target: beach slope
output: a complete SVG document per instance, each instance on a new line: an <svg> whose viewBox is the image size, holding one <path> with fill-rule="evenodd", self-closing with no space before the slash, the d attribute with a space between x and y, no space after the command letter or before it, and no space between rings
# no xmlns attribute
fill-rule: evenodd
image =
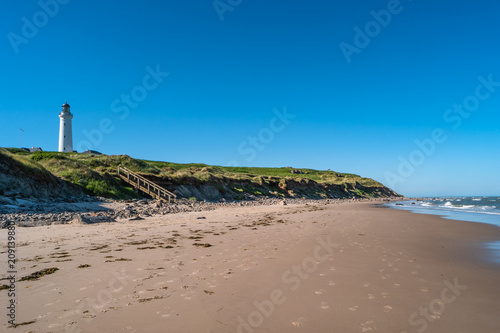
<svg viewBox="0 0 500 333"><path fill-rule="evenodd" d="M388 209L368 203L340 203L327 205L319 204L222 208L213 211L172 214L132 221L126 220L110 223L59 225L17 229L16 323L25 325L7 329L8 290L0 290L0 302L4 311L1 331L10 332L337 332L497 332L500 325L498 310L500 306L500 268L489 261L489 254L482 244L500 239L500 228L483 224L442 219L438 217ZM18 280L48 268L58 268L36 279ZM7 230L0 231L2 249L6 247ZM2 250L2 266L7 262L7 252Z"/></svg>

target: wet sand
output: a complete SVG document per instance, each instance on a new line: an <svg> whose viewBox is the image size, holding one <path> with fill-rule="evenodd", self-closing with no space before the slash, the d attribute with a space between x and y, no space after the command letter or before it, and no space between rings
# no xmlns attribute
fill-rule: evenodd
<svg viewBox="0 0 500 333"><path fill-rule="evenodd" d="M500 228L478 223L447 220L438 217L382 208L368 203L345 203L326 205L300 205L223 208L213 211L174 214L140 220L86 225L59 225L17 229L17 279L43 269L57 267L57 271L34 280L16 282L16 323L35 321L29 324L7 329L7 290L0 291L0 303L3 307L1 330L11 332L384 332L497 332L499 326L500 266L487 261L489 254L482 243L500 239ZM5 249L7 230L0 230L0 244ZM2 250L2 266L6 267L7 254Z"/></svg>

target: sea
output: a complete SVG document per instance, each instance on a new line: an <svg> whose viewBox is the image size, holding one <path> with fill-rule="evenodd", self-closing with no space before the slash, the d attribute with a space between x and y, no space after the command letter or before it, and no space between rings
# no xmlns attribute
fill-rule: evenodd
<svg viewBox="0 0 500 333"><path fill-rule="evenodd" d="M492 224L500 227L500 197L496 196L483 196L467 197L443 197L427 198L389 203L385 205L395 209L409 210L415 213L438 215L446 219L458 220ZM500 240L495 242L487 243L484 246L491 251L491 257L490 259L500 264Z"/></svg>

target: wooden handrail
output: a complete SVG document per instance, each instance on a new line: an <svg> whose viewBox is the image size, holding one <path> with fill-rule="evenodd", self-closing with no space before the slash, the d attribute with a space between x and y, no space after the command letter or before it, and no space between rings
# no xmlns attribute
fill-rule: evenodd
<svg viewBox="0 0 500 333"><path fill-rule="evenodd" d="M176 195L151 181L143 177L136 173L131 171L125 167L118 166L118 176L123 180L132 185L136 188L148 194L157 199L161 199L170 202L176 199Z"/></svg>

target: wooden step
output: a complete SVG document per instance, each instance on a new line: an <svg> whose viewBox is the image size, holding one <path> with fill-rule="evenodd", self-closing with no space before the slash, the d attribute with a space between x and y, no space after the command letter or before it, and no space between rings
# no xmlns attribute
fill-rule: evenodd
<svg viewBox="0 0 500 333"><path fill-rule="evenodd" d="M137 189L145 193L158 200L162 200L168 202L175 201L176 195L169 191L134 172L131 171L125 167L118 166L118 176L124 181L133 186Z"/></svg>

